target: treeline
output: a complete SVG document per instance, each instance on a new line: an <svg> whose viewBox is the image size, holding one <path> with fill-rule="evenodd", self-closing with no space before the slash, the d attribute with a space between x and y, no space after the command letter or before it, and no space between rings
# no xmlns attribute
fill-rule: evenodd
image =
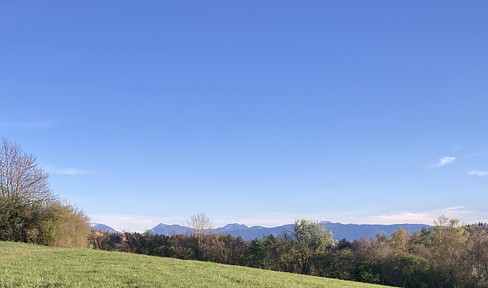
<svg viewBox="0 0 488 288"><path fill-rule="evenodd" d="M37 165L35 157L22 152L19 146L2 138L0 145L0 241L13 241L58 246L88 247L89 221L85 214L73 206L63 202L50 190L48 183L48 175Z"/></svg>
<svg viewBox="0 0 488 288"><path fill-rule="evenodd" d="M90 238L91 246L96 249L127 252L157 256L206 261L296 273L404 287L488 287L488 236L486 226L480 225L460 226L457 220L450 220L441 216L435 226L416 232L412 235L401 228L388 237L381 233L376 239L364 238L350 242L345 239L338 242L333 242L331 233L325 233L324 228L315 222L303 220L297 222L293 231L281 237L276 237L272 235L250 241L246 241L239 237L235 238L229 235L213 234L176 235L170 236L134 233L122 233L114 234L92 231Z"/></svg>

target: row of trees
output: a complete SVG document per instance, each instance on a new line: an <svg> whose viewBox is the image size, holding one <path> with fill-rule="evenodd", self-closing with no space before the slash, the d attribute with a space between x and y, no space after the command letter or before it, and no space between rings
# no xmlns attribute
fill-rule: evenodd
<svg viewBox="0 0 488 288"><path fill-rule="evenodd" d="M0 240L26 242L58 246L65 246L88 247L89 221L85 214L73 206L60 200L51 190L48 183L48 175L38 165L35 157L23 152L19 146L2 138L0 145Z"/></svg>
<svg viewBox="0 0 488 288"><path fill-rule="evenodd" d="M441 216L435 226L417 232L412 235L401 228L387 238L385 234L379 234L376 239L364 238L351 242L345 239L335 242L330 231L326 231L318 222L300 220L296 222L293 230L280 238L272 235L250 241L228 235L204 233L189 235L174 235L170 236L133 233L112 234L93 231L89 238L93 248L98 249L129 252L149 255L206 261L327 277L405 287L488 287L488 235L486 226L480 225L460 226L457 220L451 220Z"/></svg>

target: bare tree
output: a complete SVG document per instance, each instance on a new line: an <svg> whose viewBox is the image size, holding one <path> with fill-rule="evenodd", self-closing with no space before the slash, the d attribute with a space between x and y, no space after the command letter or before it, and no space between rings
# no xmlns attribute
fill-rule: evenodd
<svg viewBox="0 0 488 288"><path fill-rule="evenodd" d="M36 202L41 202L44 206L56 199L49 187L48 178L48 174L43 171L38 165L35 157L22 151L19 145L2 138L0 145L0 198L11 201Z"/></svg>
<svg viewBox="0 0 488 288"><path fill-rule="evenodd" d="M195 235L199 238L200 238L204 235L208 234L212 232L213 226L209 218L203 213L200 213L196 215L193 215L189 221L187 221L187 223L191 230L193 235Z"/></svg>

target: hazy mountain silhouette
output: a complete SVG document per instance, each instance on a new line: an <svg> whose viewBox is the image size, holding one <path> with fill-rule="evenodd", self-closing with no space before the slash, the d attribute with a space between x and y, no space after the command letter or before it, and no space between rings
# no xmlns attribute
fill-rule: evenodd
<svg viewBox="0 0 488 288"><path fill-rule="evenodd" d="M388 225L356 224L347 224L327 222L320 222L326 226L327 230L331 230L334 236L334 239L339 240L345 238L349 240L359 239L363 237L368 237L375 238L378 233L384 233L389 236L400 227L411 233L431 226L423 224L396 224ZM268 228L269 227L255 226L249 227L245 225L233 223L235 224L228 224L222 227L214 229L212 233L221 234L228 234L235 237L239 236L246 240L251 240L269 235L280 236L284 235L284 233L289 233L293 230L294 224L290 224ZM189 234L192 232L189 228L179 225L170 225L160 224L150 230L151 233L164 235L183 234Z"/></svg>
<svg viewBox="0 0 488 288"><path fill-rule="evenodd" d="M388 237L400 227L411 233L431 226L423 224L394 224L390 225L368 224L344 224L325 221L320 223L325 225L327 230L331 230L335 240L340 240L345 238L349 240L355 240L364 237L368 237L375 238L378 233L385 233ZM234 237L240 237L246 240L252 240L270 235L278 236L282 236L286 233L291 233L295 224L290 224L268 228L269 227L255 226L249 227L242 224L232 223L213 230L213 233L220 234L230 235ZM170 236L176 234L191 234L191 229L187 227L179 225L169 225L161 223L147 231L153 234L165 235ZM117 233L118 231L106 225L95 223L91 229L94 230L99 230L103 232Z"/></svg>

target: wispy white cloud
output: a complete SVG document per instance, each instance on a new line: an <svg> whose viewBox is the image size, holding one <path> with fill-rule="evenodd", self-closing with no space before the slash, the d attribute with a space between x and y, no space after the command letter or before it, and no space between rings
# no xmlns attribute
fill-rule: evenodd
<svg viewBox="0 0 488 288"><path fill-rule="evenodd" d="M437 167L444 166L451 163L455 161L456 157L443 157L441 158L440 158L438 163L435 166Z"/></svg>
<svg viewBox="0 0 488 288"><path fill-rule="evenodd" d="M465 206L458 206L456 207L449 207L440 209L425 211L400 211L387 214L367 216L360 219L357 223L364 224L401 224L406 223L427 224L432 225L439 216L444 215L449 218L459 220L463 223L474 223L480 221L487 216L486 213L467 209Z"/></svg>
<svg viewBox="0 0 488 288"><path fill-rule="evenodd" d="M482 171L478 170L476 171L469 171L468 174L470 175L479 176L481 177L488 176L488 171Z"/></svg>
<svg viewBox="0 0 488 288"><path fill-rule="evenodd" d="M75 168L59 168L50 167L46 168L46 171L51 174L67 175L71 175L71 176L75 175L79 175L88 174L88 171L83 170Z"/></svg>

